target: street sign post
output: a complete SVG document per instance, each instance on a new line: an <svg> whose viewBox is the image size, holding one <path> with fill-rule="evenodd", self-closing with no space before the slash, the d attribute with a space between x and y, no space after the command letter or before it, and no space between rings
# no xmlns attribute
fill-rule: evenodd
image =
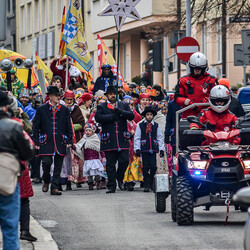
<svg viewBox="0 0 250 250"><path fill-rule="evenodd" d="M176 53L178 57L181 61L188 62L189 59L192 54L199 51L200 47L198 41L191 37L185 37L181 39L180 39L176 46Z"/></svg>

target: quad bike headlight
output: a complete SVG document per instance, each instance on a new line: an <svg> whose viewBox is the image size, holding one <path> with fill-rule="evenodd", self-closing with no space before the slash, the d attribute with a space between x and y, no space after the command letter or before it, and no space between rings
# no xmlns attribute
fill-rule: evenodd
<svg viewBox="0 0 250 250"><path fill-rule="evenodd" d="M189 161L188 159L187 164L188 162L188 168L191 169L199 169L204 170L206 167L207 162L205 161Z"/></svg>
<svg viewBox="0 0 250 250"><path fill-rule="evenodd" d="M246 169L250 169L250 160L243 160L244 165Z"/></svg>

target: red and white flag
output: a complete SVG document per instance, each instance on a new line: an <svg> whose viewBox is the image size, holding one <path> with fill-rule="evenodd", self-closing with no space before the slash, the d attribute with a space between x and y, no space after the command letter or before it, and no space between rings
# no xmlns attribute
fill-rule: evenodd
<svg viewBox="0 0 250 250"><path fill-rule="evenodd" d="M112 71L114 75L117 75L117 66L116 62L113 57L108 48L104 42L100 37L101 36L97 35L98 53L99 71L101 76L102 71L101 68L102 65L108 64L112 66ZM119 73L118 80L121 80L123 84L124 83L124 79L119 69Z"/></svg>

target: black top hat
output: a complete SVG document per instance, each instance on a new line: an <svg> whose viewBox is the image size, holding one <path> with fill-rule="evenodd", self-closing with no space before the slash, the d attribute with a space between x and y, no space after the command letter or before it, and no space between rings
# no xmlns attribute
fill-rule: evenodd
<svg viewBox="0 0 250 250"><path fill-rule="evenodd" d="M47 93L45 94L51 95L52 94L58 96L62 95L61 94L57 86L53 86L51 85L47 87Z"/></svg>
<svg viewBox="0 0 250 250"><path fill-rule="evenodd" d="M105 95L111 93L116 93L116 87L112 86L108 86L106 91L105 94Z"/></svg>
<svg viewBox="0 0 250 250"><path fill-rule="evenodd" d="M0 107L3 107L9 105L11 102L10 98L9 98L7 93L2 91L0 91Z"/></svg>
<svg viewBox="0 0 250 250"><path fill-rule="evenodd" d="M145 107L144 111L140 114L145 117L146 113L151 112L153 115L154 116L158 115L157 114L157 113L153 107L153 106L150 105L150 106Z"/></svg>

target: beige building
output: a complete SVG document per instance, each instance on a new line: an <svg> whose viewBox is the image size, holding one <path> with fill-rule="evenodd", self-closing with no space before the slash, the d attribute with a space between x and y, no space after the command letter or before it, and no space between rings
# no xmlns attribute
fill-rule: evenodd
<svg viewBox="0 0 250 250"><path fill-rule="evenodd" d="M150 27L156 27L164 21L167 27L175 20L174 14L176 13L176 0L141 0L136 7L138 12L142 18L142 21L137 21L128 18L123 26L121 30L120 68L125 80L126 79L129 83L133 77L141 75L144 70L143 64L149 57L148 53L151 47L146 36ZM209 72L219 78L222 78L222 28L221 21L219 18L216 23L212 25L209 22L205 23L197 23L192 26L192 36L199 42L201 51L207 56L209 65ZM94 35L99 34L106 43L109 43L112 52L112 46L111 39L117 40L117 32L115 26L114 17L100 17L96 15L108 4L108 0L97 0L89 2L88 16L91 20L91 30ZM175 48L171 48L171 34L169 34L162 42L162 54L163 66L166 65L166 58L172 56L170 60L172 68L166 77L164 66L162 72L153 72L153 83L161 83L171 91L177 83L177 56L175 56ZM233 25L227 35L227 78L229 78L231 85L235 85L239 82L243 82L243 67L234 67L234 60L233 45L241 43L241 25L235 24L235 29ZM95 77L98 77L97 51L94 52L95 70ZM181 75L186 75L186 66L181 64ZM250 25L244 25L243 29L250 28ZM248 67L246 72L250 72L250 67ZM181 10L185 9L185 3Z"/></svg>
<svg viewBox="0 0 250 250"><path fill-rule="evenodd" d="M48 63L55 57L59 50L59 46L61 27L63 5L67 5L66 12L69 5L69 0L16 0L17 35L17 51L26 57L35 59L36 50L41 59Z"/></svg>

